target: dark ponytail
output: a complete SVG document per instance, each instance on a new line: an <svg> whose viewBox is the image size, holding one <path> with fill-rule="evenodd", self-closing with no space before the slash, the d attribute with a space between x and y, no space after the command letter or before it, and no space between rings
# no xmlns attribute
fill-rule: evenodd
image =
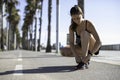
<svg viewBox="0 0 120 80"><path fill-rule="evenodd" d="M74 31L76 31L77 25L71 18L71 29Z"/></svg>

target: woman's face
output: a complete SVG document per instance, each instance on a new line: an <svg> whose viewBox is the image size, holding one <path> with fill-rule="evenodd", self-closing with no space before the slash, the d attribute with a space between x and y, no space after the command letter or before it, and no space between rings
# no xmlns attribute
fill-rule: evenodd
<svg viewBox="0 0 120 80"><path fill-rule="evenodd" d="M76 14L71 16L73 21L78 25L80 24L82 19L82 15L80 14Z"/></svg>

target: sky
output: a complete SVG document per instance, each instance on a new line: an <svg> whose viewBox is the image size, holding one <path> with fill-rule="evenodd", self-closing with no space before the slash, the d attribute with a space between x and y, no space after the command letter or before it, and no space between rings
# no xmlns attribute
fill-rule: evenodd
<svg viewBox="0 0 120 80"><path fill-rule="evenodd" d="M120 18L119 13L120 15L120 10L117 8L120 8L120 4L119 6L120 0L84 0L85 14L85 19L90 20L94 25L99 35L103 45L114 44L120 44L120 35L119 37L120 31ZM67 35L69 32L69 28L71 21L71 17L69 12L70 12L71 7L77 4L77 0L59 0L60 2L60 6L59 15L60 13L59 20L59 42L64 46L66 46L67 36ZM48 17L48 0L44 0L43 3L43 15L42 20L43 20L42 24L41 43L45 45L46 45L47 41ZM51 44L56 43L56 0L52 0L52 9L51 30ZM25 0L20 0L20 4L18 8L20 8L21 21L20 24L22 26L24 16L24 12ZM39 35L38 31L39 27L39 23L38 21L37 32L37 39Z"/></svg>

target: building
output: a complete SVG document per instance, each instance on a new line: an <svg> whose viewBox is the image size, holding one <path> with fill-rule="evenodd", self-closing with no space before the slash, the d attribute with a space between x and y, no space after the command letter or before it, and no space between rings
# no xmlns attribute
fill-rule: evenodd
<svg viewBox="0 0 120 80"><path fill-rule="evenodd" d="M120 50L120 44L113 44L111 45L102 45L101 50Z"/></svg>

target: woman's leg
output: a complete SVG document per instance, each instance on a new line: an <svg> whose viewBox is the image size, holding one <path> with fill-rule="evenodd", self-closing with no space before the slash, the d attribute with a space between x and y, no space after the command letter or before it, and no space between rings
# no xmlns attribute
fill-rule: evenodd
<svg viewBox="0 0 120 80"><path fill-rule="evenodd" d="M81 69L85 67L86 68L88 68L88 61L89 61L91 57L92 56L88 54L88 51L93 49L95 43L95 39L90 35L91 34L86 31L85 31L81 33L81 48L77 48L76 46L76 54L75 58L77 63L79 63L76 67L76 69Z"/></svg>
<svg viewBox="0 0 120 80"><path fill-rule="evenodd" d="M74 54L76 62L78 65L75 66L76 71L78 69L84 69L84 64L82 60L81 47L78 45L74 46L77 47L75 49L76 53Z"/></svg>
<svg viewBox="0 0 120 80"><path fill-rule="evenodd" d="M91 56L91 55L88 54L88 51L91 51L93 48L95 43L95 39L94 38L91 34L87 32L87 33L84 34L85 37L83 37L83 49L82 47L83 51L83 62L86 63L90 60ZM85 43L85 44L84 45L84 43Z"/></svg>
<svg viewBox="0 0 120 80"><path fill-rule="evenodd" d="M76 62L77 63L79 64L82 60L81 57L82 57L81 52L81 47L79 45L75 45L75 52L77 53L74 54Z"/></svg>
<svg viewBox="0 0 120 80"><path fill-rule="evenodd" d="M82 57L84 63L84 58L87 56L90 44L90 33L86 32L88 31L85 31L81 32L81 45Z"/></svg>
<svg viewBox="0 0 120 80"><path fill-rule="evenodd" d="M90 35L91 34L86 31L83 31L81 34L81 47L78 45L75 46L76 54L74 54L76 62L76 63L80 63L82 61L86 63L87 63L90 58L88 55L88 50L90 50L91 51L94 46L95 42L95 41L94 37Z"/></svg>

